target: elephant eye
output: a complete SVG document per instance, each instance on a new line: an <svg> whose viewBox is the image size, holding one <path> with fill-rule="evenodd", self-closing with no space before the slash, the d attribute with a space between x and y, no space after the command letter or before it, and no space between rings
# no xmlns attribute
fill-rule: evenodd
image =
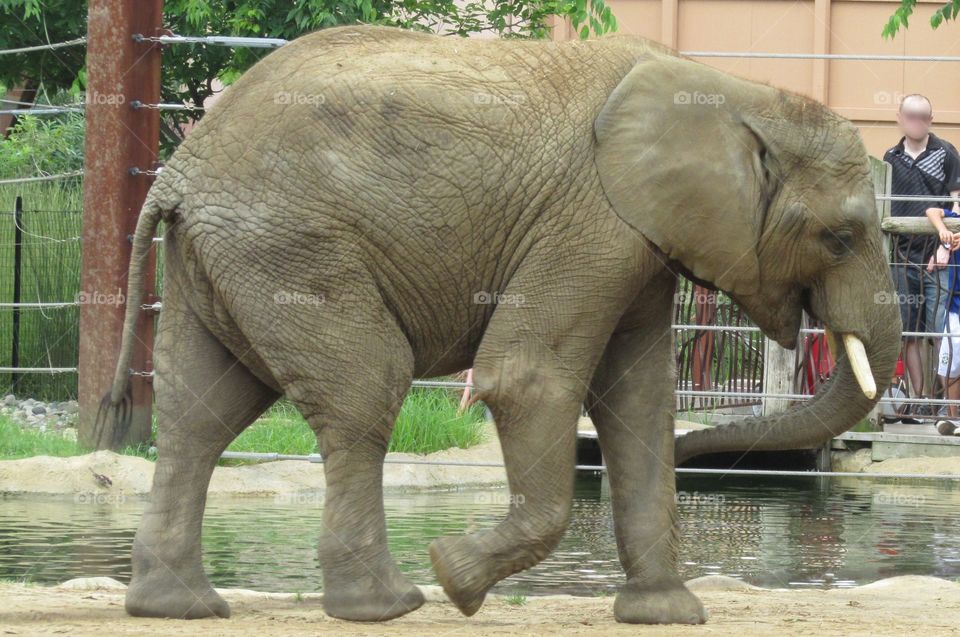
<svg viewBox="0 0 960 637"><path fill-rule="evenodd" d="M822 232L821 237L830 252L837 257L845 256L853 251L854 236L851 231L845 229L835 230L827 229Z"/></svg>

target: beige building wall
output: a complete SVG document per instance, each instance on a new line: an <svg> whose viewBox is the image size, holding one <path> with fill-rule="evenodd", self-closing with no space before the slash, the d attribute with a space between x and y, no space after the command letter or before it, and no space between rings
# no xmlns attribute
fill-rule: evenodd
<svg viewBox="0 0 960 637"><path fill-rule="evenodd" d="M881 38L882 27L900 3L894 0L606 0L617 19L620 32L645 36L683 52L702 51L960 56L960 23L948 22L935 31L929 25L929 17L944 0L922 0L910 21L910 28L888 41ZM693 58L739 76L806 94L830 106L836 112L854 122L860 129L869 153L879 156L901 138L894 120L900 96L919 92L930 97L934 108L934 132L960 148L960 62L925 62L727 58ZM568 23L554 30L554 39L563 40L577 37Z"/></svg>

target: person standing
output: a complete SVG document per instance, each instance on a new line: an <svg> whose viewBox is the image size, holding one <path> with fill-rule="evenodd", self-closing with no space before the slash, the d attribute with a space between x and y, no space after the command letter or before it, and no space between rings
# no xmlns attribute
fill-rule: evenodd
<svg viewBox="0 0 960 637"><path fill-rule="evenodd" d="M898 144L885 152L884 160L892 165L892 195L944 197L950 195L960 198L960 159L954 146L930 132L933 112L930 99L918 94L910 94L901 100L896 119L902 136ZM904 332L942 332L946 313L945 297L948 292L947 270L931 263L938 244L938 237L901 235L897 241L892 267ZM903 358L913 398L930 398L933 388L924 386L921 350L925 342L924 336L908 336L904 339ZM891 216L925 217L929 207L950 208L947 203L925 200L893 201ZM932 415L934 411L923 405L914 412L920 415ZM934 346L938 344L940 338L933 338Z"/></svg>
<svg viewBox="0 0 960 637"><path fill-rule="evenodd" d="M952 401L960 401L960 270L960 250L960 232L954 233L947 229L943 222L944 218L960 218L960 207L956 202L952 208L929 208L926 213L928 218L937 231L940 243L937 253L937 261L947 261L949 265L948 276L950 294L946 300L947 314L944 338L941 339L938 368L938 373L946 398ZM958 419L959 410L957 404L949 404L946 419L937 420L936 427L939 433L947 436L954 435L960 427Z"/></svg>

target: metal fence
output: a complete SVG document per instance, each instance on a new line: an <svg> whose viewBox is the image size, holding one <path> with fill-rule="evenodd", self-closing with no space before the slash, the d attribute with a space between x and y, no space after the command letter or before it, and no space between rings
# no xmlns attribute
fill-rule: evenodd
<svg viewBox="0 0 960 637"><path fill-rule="evenodd" d="M81 214L79 209L49 209L33 204L25 195L0 204L0 326L0 385L6 392L48 400L63 400L76 397L76 366L79 338L77 294L80 287L81 244L80 237Z"/></svg>

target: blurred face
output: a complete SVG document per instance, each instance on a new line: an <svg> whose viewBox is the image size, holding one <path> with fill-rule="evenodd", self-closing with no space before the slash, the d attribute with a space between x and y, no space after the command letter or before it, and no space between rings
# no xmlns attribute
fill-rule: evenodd
<svg viewBox="0 0 960 637"><path fill-rule="evenodd" d="M932 111L930 103L926 100L918 97L904 99L897 116L898 123L902 134L913 141L922 141L928 134L932 118Z"/></svg>

